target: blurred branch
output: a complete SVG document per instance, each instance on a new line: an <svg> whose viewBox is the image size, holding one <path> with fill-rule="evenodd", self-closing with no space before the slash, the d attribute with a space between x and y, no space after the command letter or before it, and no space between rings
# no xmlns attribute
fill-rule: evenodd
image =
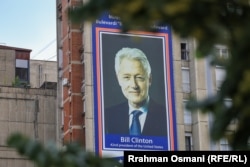
<svg viewBox="0 0 250 167"><path fill-rule="evenodd" d="M56 148L55 144L53 143L48 144L46 147L37 141L31 139L18 133L17 134L13 134L9 137L7 141L7 145L14 148L22 155L28 157L32 161L39 167L95 167L108 167L115 166L119 167L122 165L113 159L109 158L102 158L97 156L92 153L85 151L81 146L76 143L71 143L66 145L61 149Z"/></svg>

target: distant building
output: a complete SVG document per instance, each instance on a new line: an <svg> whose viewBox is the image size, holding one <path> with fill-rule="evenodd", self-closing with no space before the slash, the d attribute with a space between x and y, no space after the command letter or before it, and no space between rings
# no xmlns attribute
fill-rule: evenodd
<svg viewBox="0 0 250 167"><path fill-rule="evenodd" d="M50 141L56 141L60 140L57 124L58 120L56 113L56 87L57 77L56 62L47 62L30 60L30 54L31 50L20 48L0 45L0 123L1 127L0 132L0 166L11 167L17 167L22 166L29 167L33 167L34 165L24 158L19 156L16 151L7 147L6 142L7 137L13 133L18 132L28 136L33 139L40 141L44 144L46 144ZM38 67L41 71L36 73Z"/></svg>
<svg viewBox="0 0 250 167"><path fill-rule="evenodd" d="M30 66L30 54L31 50L27 49L20 48L7 46L0 45L0 77L0 85L11 86L16 83L15 82L17 79L20 83L20 85L25 85L29 84L30 80L30 76L29 72Z"/></svg>
<svg viewBox="0 0 250 167"><path fill-rule="evenodd" d="M30 60L30 70L31 68L30 75L30 84L31 88L38 88L51 89L55 89L57 85L57 71L58 73L57 67L57 63L56 61L52 61L34 60Z"/></svg>

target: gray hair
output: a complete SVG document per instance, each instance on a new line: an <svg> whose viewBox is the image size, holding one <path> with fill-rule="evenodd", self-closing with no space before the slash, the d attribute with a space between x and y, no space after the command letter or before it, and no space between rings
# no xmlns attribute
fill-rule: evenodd
<svg viewBox="0 0 250 167"><path fill-rule="evenodd" d="M118 74L121 62L124 58L132 60L137 60L141 62L144 68L148 75L148 77L151 73L151 68L148 60L144 53L139 49L135 48L122 48L116 53L115 62L115 70L116 74Z"/></svg>

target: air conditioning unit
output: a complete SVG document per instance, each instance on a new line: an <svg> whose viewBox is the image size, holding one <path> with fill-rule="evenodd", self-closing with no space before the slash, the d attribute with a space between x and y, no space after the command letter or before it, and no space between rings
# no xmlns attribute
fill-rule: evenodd
<svg viewBox="0 0 250 167"><path fill-rule="evenodd" d="M69 97L70 96L72 92L71 91L69 88L68 93Z"/></svg>
<svg viewBox="0 0 250 167"><path fill-rule="evenodd" d="M59 106L60 109L63 109L64 107L63 103L62 102Z"/></svg>
<svg viewBox="0 0 250 167"><path fill-rule="evenodd" d="M69 84L68 78L63 78L62 81L62 85L64 86L68 86Z"/></svg>

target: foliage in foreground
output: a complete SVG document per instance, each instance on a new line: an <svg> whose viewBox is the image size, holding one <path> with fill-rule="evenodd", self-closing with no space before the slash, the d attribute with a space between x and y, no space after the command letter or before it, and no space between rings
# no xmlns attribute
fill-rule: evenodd
<svg viewBox="0 0 250 167"><path fill-rule="evenodd" d="M60 149L56 148L56 146L52 143L46 146L44 146L39 142L17 133L18 134L13 134L9 137L7 141L7 145L14 148L18 151L20 155L22 155L26 157L32 161L39 167L119 167L122 165L116 161L112 159L106 158L102 158L97 156L92 153L83 150L81 146L75 143L67 144L64 148Z"/></svg>
<svg viewBox="0 0 250 167"><path fill-rule="evenodd" d="M210 55L214 65L220 63L216 60L216 56L213 52L214 44L222 44L228 46L231 54L228 60L222 64L225 67L227 74L219 92L215 95L204 100L200 101L196 99L189 101L189 108L194 110L198 109L206 113L212 113L214 117L214 122L211 131L211 137L215 140L225 137L228 127L232 121L237 121L238 126L235 132L227 136L233 149L245 150L249 149L248 142L250 134L249 128L250 126L250 44L250 4L249 0L118 0L91 0L81 6L76 8L69 9L69 15L72 21L81 22L85 20L93 21L101 15L103 11L108 11L112 15L120 17L123 24L123 31L134 30L152 30L151 27L154 24L170 24L174 31L182 37L192 37L196 39L198 44L197 48L196 57L201 58ZM232 105L228 107L225 103L225 99L232 99Z"/></svg>

